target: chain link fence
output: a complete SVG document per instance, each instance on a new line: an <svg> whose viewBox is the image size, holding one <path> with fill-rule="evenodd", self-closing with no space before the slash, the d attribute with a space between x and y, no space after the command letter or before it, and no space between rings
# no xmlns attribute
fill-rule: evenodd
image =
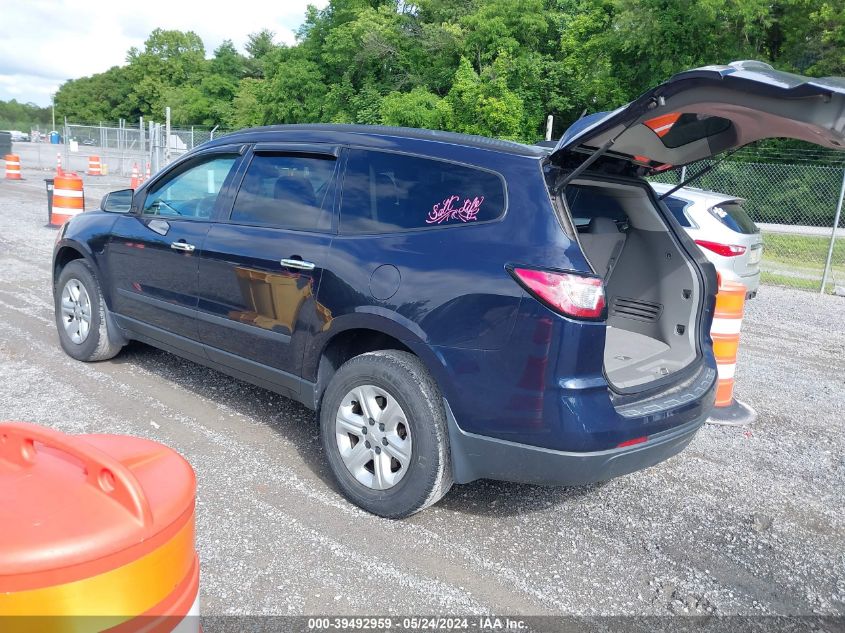
<svg viewBox="0 0 845 633"><path fill-rule="evenodd" d="M797 150L766 151L757 149L741 151L722 161L704 161L689 166L685 169L668 171L653 178L657 182L677 184L706 167L713 168L689 186L736 196L746 200L743 206L762 232L764 245L761 273L762 283L815 291L845 293L845 220L842 216L842 197L845 192L845 154L833 152Z"/></svg>
<svg viewBox="0 0 845 633"><path fill-rule="evenodd" d="M153 174L186 152L222 134L216 129L194 127L184 128L171 128L168 133L166 123L140 120L132 124L124 121L114 124L82 125L67 122L62 128L60 144L49 144L47 136L36 148L37 165L40 169L53 170L60 161L65 170L83 173L87 170L89 157L98 155L104 172L113 175L131 177L136 168L140 176L144 176L147 170Z"/></svg>

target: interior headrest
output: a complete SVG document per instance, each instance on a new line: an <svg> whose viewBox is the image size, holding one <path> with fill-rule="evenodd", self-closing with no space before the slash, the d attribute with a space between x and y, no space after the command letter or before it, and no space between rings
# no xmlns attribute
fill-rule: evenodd
<svg viewBox="0 0 845 633"><path fill-rule="evenodd" d="M608 233L613 234L617 234L620 232L614 220L606 217L593 217L590 221L587 228L587 232L593 234L604 234Z"/></svg>

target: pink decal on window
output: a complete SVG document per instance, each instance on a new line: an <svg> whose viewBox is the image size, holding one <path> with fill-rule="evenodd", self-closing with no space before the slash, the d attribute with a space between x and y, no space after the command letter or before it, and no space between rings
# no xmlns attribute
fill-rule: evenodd
<svg viewBox="0 0 845 633"><path fill-rule="evenodd" d="M461 203L461 197L457 195L453 195L448 197L441 203L433 205L432 209L429 213L425 223L432 224L440 224L447 221L454 220L459 220L462 222L468 222L477 220L477 215L484 200L484 196L479 197L467 198Z"/></svg>

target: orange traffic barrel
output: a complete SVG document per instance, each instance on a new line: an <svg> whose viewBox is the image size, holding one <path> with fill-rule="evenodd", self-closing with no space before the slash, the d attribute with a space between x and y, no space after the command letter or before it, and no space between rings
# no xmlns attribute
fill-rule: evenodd
<svg viewBox="0 0 845 633"><path fill-rule="evenodd" d="M84 193L82 180L74 173L63 172L54 179L54 184L51 221L52 226L61 226L72 217L84 211Z"/></svg>
<svg viewBox="0 0 845 633"><path fill-rule="evenodd" d="M745 286L740 283L729 281L721 281L716 299L715 311L711 331L714 355L717 363L718 383L716 406L728 406L733 399L734 379L746 291Z"/></svg>
<svg viewBox="0 0 845 633"><path fill-rule="evenodd" d="M713 341L713 350L717 366L718 379L714 413L709 420L714 423L739 425L748 424L756 418L756 413L749 407L734 398L735 375L740 339L740 334L745 305L746 289L743 284L720 278L713 320L711 328L711 337Z"/></svg>
<svg viewBox="0 0 845 633"><path fill-rule="evenodd" d="M3 536L0 540L0 614L4 632L30 630L83 633L102 630L147 631L199 630L199 562L195 547L195 475L189 463L174 451L158 443L134 437L109 435L69 435L39 426L17 422L0 422L0 521Z"/></svg>
<svg viewBox="0 0 845 633"><path fill-rule="evenodd" d="M97 176L101 175L101 164L100 157L95 155L89 157L88 164L88 168L87 175Z"/></svg>
<svg viewBox="0 0 845 633"><path fill-rule="evenodd" d="M8 154L4 156L5 164L5 179L10 180L22 180L20 168L21 168L19 155L13 154Z"/></svg>

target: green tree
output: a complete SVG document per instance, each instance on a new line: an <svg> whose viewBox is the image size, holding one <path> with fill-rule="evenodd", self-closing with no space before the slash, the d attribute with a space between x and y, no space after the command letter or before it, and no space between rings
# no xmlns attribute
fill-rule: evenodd
<svg viewBox="0 0 845 633"><path fill-rule="evenodd" d="M449 130L451 126L453 113L452 108L448 101L430 92L425 87L417 87L407 93L393 92L387 95L381 100L380 107L381 122L386 125L403 126L420 128Z"/></svg>

